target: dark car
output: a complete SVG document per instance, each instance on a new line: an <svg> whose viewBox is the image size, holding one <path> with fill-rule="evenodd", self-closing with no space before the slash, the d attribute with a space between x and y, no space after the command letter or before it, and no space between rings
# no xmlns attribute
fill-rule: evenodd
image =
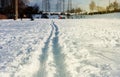
<svg viewBox="0 0 120 77"><path fill-rule="evenodd" d="M48 19L48 18L47 14L42 14L41 18L44 18Z"/></svg>

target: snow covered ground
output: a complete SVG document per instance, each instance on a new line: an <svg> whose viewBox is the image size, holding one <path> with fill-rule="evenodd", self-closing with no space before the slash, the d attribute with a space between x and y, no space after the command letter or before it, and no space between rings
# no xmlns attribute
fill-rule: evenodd
<svg viewBox="0 0 120 77"><path fill-rule="evenodd" d="M46 20L42 21L42 20L31 22L33 21L27 20L20 21L8 20L1 20L0 23L1 24L0 27L0 77L32 77L32 76L38 69L40 64L38 59L40 54L42 53L41 50L44 44L45 39L46 41L47 36L49 36L49 32L50 32L51 28L48 24L51 22L47 21L46 23Z"/></svg>
<svg viewBox="0 0 120 77"><path fill-rule="evenodd" d="M120 24L119 19L78 19L80 20L74 19L75 20L68 19L64 20L54 19L53 20L49 19L48 20L42 19L35 19L34 21L26 20L21 20L23 21L17 20L18 21L10 20L1 20L0 23L0 77L120 77L120 51Z"/></svg>
<svg viewBox="0 0 120 77"><path fill-rule="evenodd" d="M76 15L71 17L74 19L82 19L80 18L89 19L97 19L95 18L104 19L102 18L107 19L112 19L110 18L115 19L120 19L120 13L110 13L108 14L102 14L90 15Z"/></svg>
<svg viewBox="0 0 120 77"><path fill-rule="evenodd" d="M62 49L62 51L61 51L65 56L65 62L67 71L69 71L70 76L73 77L120 77L120 60L119 62L120 56L120 24L119 20L115 19L116 20L107 19L109 20L99 19L84 19L80 20L66 20L66 22L60 21L56 21L57 25L61 28L59 28L61 33L59 34L61 35L59 40L61 41L59 42Z"/></svg>

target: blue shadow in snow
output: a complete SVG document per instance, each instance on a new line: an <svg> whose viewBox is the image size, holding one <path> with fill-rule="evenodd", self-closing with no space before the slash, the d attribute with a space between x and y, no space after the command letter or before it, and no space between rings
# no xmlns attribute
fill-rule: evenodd
<svg viewBox="0 0 120 77"><path fill-rule="evenodd" d="M61 52L61 48L59 44L59 30L56 24L54 24L54 21L53 23L55 30L55 36L52 41L53 43L53 53L56 66L57 70L57 74L56 72L55 77L69 77L65 75L67 75L66 72L64 61L64 56Z"/></svg>
<svg viewBox="0 0 120 77"><path fill-rule="evenodd" d="M41 63L40 67L41 65L40 69L37 74L37 77L46 77L47 73L45 69L46 60L48 59L48 54L49 44L52 36L53 34L54 28L51 24L52 29L50 35L45 43L44 49L43 47L42 50L42 55L40 57L40 63Z"/></svg>

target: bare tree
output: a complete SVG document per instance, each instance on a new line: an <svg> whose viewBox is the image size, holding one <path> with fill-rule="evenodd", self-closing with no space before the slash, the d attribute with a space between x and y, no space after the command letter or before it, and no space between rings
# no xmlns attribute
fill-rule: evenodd
<svg viewBox="0 0 120 77"><path fill-rule="evenodd" d="M22 1L26 4L30 3L29 2L29 0L20 0Z"/></svg>
<svg viewBox="0 0 120 77"><path fill-rule="evenodd" d="M90 10L92 11L96 9L96 5L94 1L91 1L91 3L89 5Z"/></svg>
<svg viewBox="0 0 120 77"><path fill-rule="evenodd" d="M118 2L116 0L114 3L113 1L114 10L118 10L119 6Z"/></svg>
<svg viewBox="0 0 120 77"><path fill-rule="evenodd" d="M18 19L19 14L17 13L23 13L23 9L25 9L26 3L27 2L29 1L27 0L12 0L15 2L13 2L15 6L14 5L15 15L14 17L16 18L14 18L15 20Z"/></svg>
<svg viewBox="0 0 120 77"><path fill-rule="evenodd" d="M109 6L107 6L107 10L110 11L115 11L119 9L119 3L117 1L113 1L115 2L109 4Z"/></svg>

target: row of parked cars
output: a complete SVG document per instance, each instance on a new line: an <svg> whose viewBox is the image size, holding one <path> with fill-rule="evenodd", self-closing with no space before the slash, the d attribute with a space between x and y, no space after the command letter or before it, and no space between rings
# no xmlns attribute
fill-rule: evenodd
<svg viewBox="0 0 120 77"><path fill-rule="evenodd" d="M64 15L51 15L45 14L42 14L38 15L34 15L34 18L38 18L39 20L39 18L44 19L64 19L68 18Z"/></svg>

